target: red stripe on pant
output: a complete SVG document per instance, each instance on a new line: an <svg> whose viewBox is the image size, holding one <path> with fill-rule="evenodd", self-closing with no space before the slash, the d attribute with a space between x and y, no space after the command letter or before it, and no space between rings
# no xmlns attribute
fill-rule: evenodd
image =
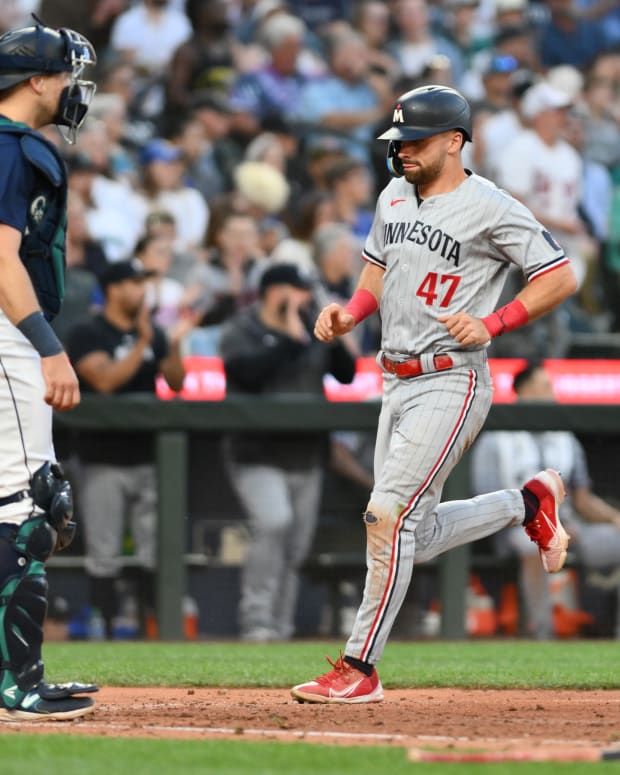
<svg viewBox="0 0 620 775"><path fill-rule="evenodd" d="M456 424L451 433L447 442L426 478L398 516L394 529L388 579L380 604L363 647L359 658L363 661L367 661L379 630L390 599L393 586L398 571L399 542L400 532L405 519L415 507L421 497L431 484L434 477L449 453L464 423L475 394L476 375L474 371L470 371L468 390Z"/></svg>

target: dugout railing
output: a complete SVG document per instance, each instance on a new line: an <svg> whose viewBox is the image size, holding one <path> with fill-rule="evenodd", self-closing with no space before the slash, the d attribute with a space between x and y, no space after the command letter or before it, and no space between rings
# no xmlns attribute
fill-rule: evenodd
<svg viewBox="0 0 620 775"><path fill-rule="evenodd" d="M111 431L129 433L148 431L155 433L159 505L158 534L157 613L159 637L164 640L183 639L183 618L181 602L186 589L187 558L186 551L187 492L190 436L196 433L221 433L238 430L294 432L349 430L375 431L380 402L334 402L297 395L273 397L229 397L222 401L162 401L149 395L119 396L97 396L85 395L77 408L68 413L55 415L55 428L62 433L86 430L104 434ZM528 404L498 404L493 406L485 424L485 430L569 430L578 433L620 437L620 411L617 405ZM471 561L471 548L465 545L446 553L438 561L442 638L460 639L465 637L465 597ZM463 461L451 474L444 490L444 499L468 498L470 494L468 470ZM49 560L51 567L79 563L80 558L59 556ZM209 492L204 492L204 498L208 509Z"/></svg>

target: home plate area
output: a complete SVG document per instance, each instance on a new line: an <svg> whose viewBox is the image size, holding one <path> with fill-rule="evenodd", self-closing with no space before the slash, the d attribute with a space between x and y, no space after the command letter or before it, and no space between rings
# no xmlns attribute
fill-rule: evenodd
<svg viewBox="0 0 620 775"><path fill-rule="evenodd" d="M316 742L326 744L367 745L393 745L405 748L411 761L590 761L620 757L620 690L605 691L434 689L386 689L384 702L365 705L330 705L300 704L292 699L287 689L171 688L102 687L94 713L71 722L17 722L0 725L1 733L65 733L115 737L160 737L193 739L224 738Z"/></svg>

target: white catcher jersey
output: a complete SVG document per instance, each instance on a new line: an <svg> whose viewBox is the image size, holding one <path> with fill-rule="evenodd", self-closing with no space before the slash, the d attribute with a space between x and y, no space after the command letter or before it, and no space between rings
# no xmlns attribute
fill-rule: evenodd
<svg viewBox="0 0 620 775"><path fill-rule="evenodd" d="M495 309L509 266L513 264L521 267L528 281L569 262L561 247L536 219L528 209L489 180L474 174L470 174L453 192L432 196L418 203L415 187L402 178L392 180L380 194L372 226L362 254L363 259L384 269L384 285L380 308L382 323L382 350L392 356L411 357L419 354L482 349L487 345L463 348L447 332L444 324L437 321L438 317L459 312L466 312L476 317L485 317Z"/></svg>

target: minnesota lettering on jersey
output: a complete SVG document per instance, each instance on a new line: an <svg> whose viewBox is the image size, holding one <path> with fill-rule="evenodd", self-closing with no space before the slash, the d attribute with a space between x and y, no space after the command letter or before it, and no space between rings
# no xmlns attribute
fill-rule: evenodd
<svg viewBox="0 0 620 775"><path fill-rule="evenodd" d="M441 230L419 220L412 222L389 222L384 225L384 244L388 245L410 241L419 245L427 245L429 250L440 253L443 258L454 263L455 266L459 266L460 254L460 242Z"/></svg>

